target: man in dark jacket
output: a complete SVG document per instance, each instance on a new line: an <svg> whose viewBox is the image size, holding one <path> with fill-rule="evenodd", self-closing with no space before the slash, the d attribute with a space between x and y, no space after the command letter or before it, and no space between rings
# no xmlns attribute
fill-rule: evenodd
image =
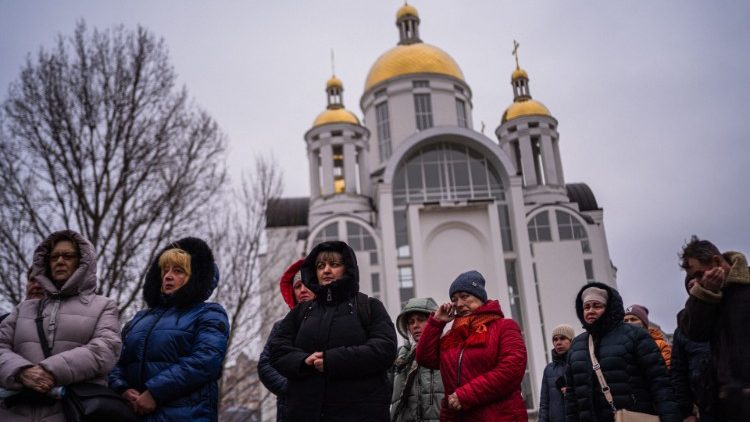
<svg viewBox="0 0 750 422"><path fill-rule="evenodd" d="M263 350L260 355L257 366L258 370L259 378L263 385L277 397L277 407L276 420L279 422L286 421L286 399L288 388L288 381L286 377L280 373L271 365L270 358L270 344L277 333L281 320L279 320L273 326ZM291 264L286 270L279 281L279 285L282 297L291 310L299 303L306 302L315 298L315 294L305 287L301 280L300 269L305 260L301 259Z"/></svg>
<svg viewBox="0 0 750 422"><path fill-rule="evenodd" d="M575 338L568 353L568 368L566 376L566 421L571 422L598 422L613 421L613 409L607 401L592 366L588 343L590 335L593 340L595 353L605 380L611 392L616 409L659 415L660 422L679 422L681 419L665 364L657 345L646 331L623 322L624 310L622 299L617 290L603 283L593 282L583 286L577 295L575 305L577 314L586 331Z"/></svg>
<svg viewBox="0 0 750 422"><path fill-rule="evenodd" d="M293 421L388 421L391 389L387 373L396 357L396 336L394 326L382 302L368 297L364 302L359 292L359 273L355 253L345 242L331 241L316 245L305 259L301 270L303 283L316 294L316 299L296 307L281 322L278 333L271 342L271 364L288 378L288 418Z"/></svg>
<svg viewBox="0 0 750 422"><path fill-rule="evenodd" d="M542 387L540 396L539 417L539 422L565 422L565 408L564 397L566 386L565 379L565 375L567 368L567 356L572 340L575 336L574 329L570 325L562 324L553 329L552 334L553 349L552 350L552 361L545 368L543 375Z"/></svg>
<svg viewBox="0 0 750 422"><path fill-rule="evenodd" d="M720 253L718 248L710 242L693 236L690 242L684 246L681 256L681 266L685 270L690 296L679 318L679 328L693 341L709 341L719 390L719 409L727 421L750 421L750 337L748 333L750 322L750 271L745 255L738 252Z"/></svg>

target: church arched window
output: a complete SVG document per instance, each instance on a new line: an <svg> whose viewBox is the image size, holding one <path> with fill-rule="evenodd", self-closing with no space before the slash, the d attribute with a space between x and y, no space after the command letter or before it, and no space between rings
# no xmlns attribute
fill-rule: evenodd
<svg viewBox="0 0 750 422"><path fill-rule="evenodd" d="M530 242L547 241L552 241L551 230L548 211L545 211L540 213L531 219L528 224L528 232Z"/></svg>
<svg viewBox="0 0 750 422"><path fill-rule="evenodd" d="M556 214L558 229L560 240L581 240L582 253L591 253L591 250L586 230L584 226L578 221L578 219L569 213L557 209Z"/></svg>
<svg viewBox="0 0 750 422"><path fill-rule="evenodd" d="M347 243L356 251L372 251L376 250L375 241L368 231L362 225L350 221L346 223L347 229Z"/></svg>
<svg viewBox="0 0 750 422"><path fill-rule="evenodd" d="M429 145L414 152L405 160L395 174L393 191L394 205L398 205L446 200L477 199L491 199L504 200L504 188L498 172L483 155L467 146L442 142Z"/></svg>
<svg viewBox="0 0 750 422"><path fill-rule="evenodd" d="M315 237L313 242L313 246L326 241L339 240L338 222L332 222L319 231Z"/></svg>

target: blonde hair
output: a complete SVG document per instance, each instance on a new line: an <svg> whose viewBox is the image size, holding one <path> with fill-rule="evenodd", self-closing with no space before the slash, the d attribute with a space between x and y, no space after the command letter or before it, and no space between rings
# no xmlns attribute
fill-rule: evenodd
<svg viewBox="0 0 750 422"><path fill-rule="evenodd" d="M173 248L165 251L159 258L159 264L161 271L161 277L163 278L166 272L165 269L168 266L172 266L179 267L185 271L188 281L191 275L191 257L189 253L182 249L178 248Z"/></svg>

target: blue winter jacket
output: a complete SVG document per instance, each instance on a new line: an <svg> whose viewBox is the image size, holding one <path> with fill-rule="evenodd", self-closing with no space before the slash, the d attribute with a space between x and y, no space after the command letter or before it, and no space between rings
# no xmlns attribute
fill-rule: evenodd
<svg viewBox="0 0 750 422"><path fill-rule="evenodd" d="M146 277L144 285L144 297L149 309L139 311L123 330L123 349L119 361L109 376L110 387L120 394L131 388L141 392L148 390L156 401L157 407L155 411L143 417L143 421L180 421L201 422L218 420L218 382L227 348L229 324L226 312L220 304L205 302L219 282L219 273L210 250L202 239L186 238L169 244L165 249L177 247L187 251L191 256L192 274L187 283L171 296L160 294L161 280L158 258L153 263Z"/></svg>
<svg viewBox="0 0 750 422"><path fill-rule="evenodd" d="M120 394L131 387L141 392L148 389L157 403L157 410L145 417L145 421L216 421L218 405L218 381L227 347L228 321L226 313L220 305L213 303L200 303L190 308L160 307L138 312L125 329L122 354L118 363L109 376L110 387Z"/></svg>

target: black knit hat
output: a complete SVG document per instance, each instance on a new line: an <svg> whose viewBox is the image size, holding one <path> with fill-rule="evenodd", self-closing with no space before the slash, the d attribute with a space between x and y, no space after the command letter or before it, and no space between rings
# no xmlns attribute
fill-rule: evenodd
<svg viewBox="0 0 750 422"><path fill-rule="evenodd" d="M480 299L483 303L487 301L487 293L485 289L485 279L478 271L472 270L461 274L454 280L449 289L449 297L452 297L454 293L463 291L471 294Z"/></svg>

